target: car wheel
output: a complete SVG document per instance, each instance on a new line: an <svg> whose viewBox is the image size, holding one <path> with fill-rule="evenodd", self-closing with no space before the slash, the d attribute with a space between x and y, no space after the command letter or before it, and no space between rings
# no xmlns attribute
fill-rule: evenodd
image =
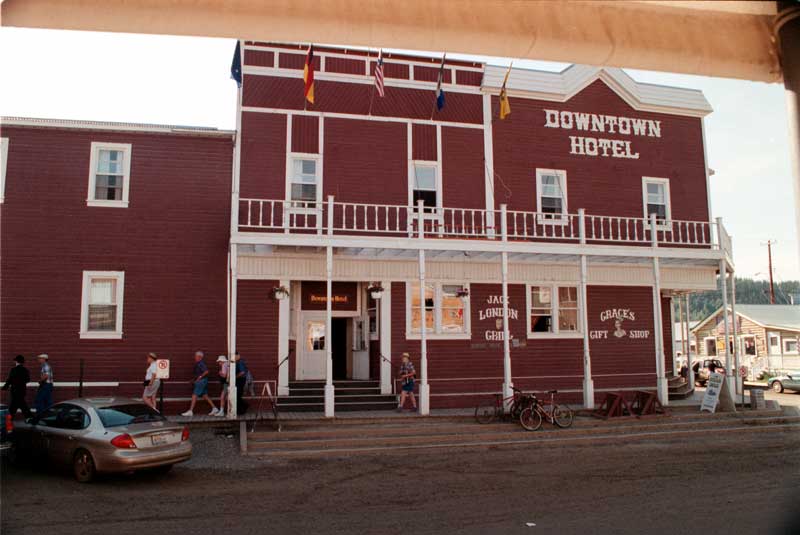
<svg viewBox="0 0 800 535"><path fill-rule="evenodd" d="M83 483L89 483L95 476L96 472L94 460L88 451L83 449L77 451L74 456L73 463L73 472L77 481Z"/></svg>
<svg viewBox="0 0 800 535"><path fill-rule="evenodd" d="M777 393L783 393L784 389L783 384L779 381L774 381L772 385L772 390Z"/></svg>

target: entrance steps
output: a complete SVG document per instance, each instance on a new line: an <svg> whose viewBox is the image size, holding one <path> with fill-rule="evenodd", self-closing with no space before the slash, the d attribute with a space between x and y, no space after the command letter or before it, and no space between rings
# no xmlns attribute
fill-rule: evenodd
<svg viewBox="0 0 800 535"><path fill-rule="evenodd" d="M693 395L694 389L693 385L689 385L687 381L682 377L678 376L668 378L668 400L676 400L685 399Z"/></svg>
<svg viewBox="0 0 800 535"><path fill-rule="evenodd" d="M334 385L334 395L335 411L392 410L396 408L397 403L395 395L383 395L380 391L380 382L371 380L335 380ZM289 381L289 395L278 397L278 407L280 412L319 412L324 411L324 381Z"/></svg>
<svg viewBox="0 0 800 535"><path fill-rule="evenodd" d="M790 429L795 432L800 431L800 417L793 412L777 410L711 414L694 412L675 413L671 416L658 416L610 422L587 417L576 417L574 425L568 429L557 429L545 422L538 432L527 432L515 422L500 422L484 425L479 424L470 417L388 417L323 420L289 420L282 422L282 431L258 430L247 434L247 454L255 456L286 457L304 457L363 454L422 449L453 448L482 448L504 445L526 445L534 447L538 444L587 441L591 443L660 438L666 439L691 436L704 433L753 432L762 431L772 432Z"/></svg>

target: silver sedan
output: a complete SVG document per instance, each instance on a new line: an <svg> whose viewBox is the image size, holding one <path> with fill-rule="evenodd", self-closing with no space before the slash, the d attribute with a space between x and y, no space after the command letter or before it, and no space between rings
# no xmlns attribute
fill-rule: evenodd
<svg viewBox="0 0 800 535"><path fill-rule="evenodd" d="M56 404L42 414L16 425L14 439L17 456L40 459L72 467L76 479L81 482L91 481L97 472L127 472L144 469L155 469L166 473L175 464L190 459L192 450L188 428L170 423L160 414L143 403L128 399L98 398L94 399L76 399Z"/></svg>

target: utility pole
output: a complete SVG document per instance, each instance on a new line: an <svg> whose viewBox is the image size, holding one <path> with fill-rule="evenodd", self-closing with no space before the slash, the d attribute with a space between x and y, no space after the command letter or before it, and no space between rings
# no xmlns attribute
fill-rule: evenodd
<svg viewBox="0 0 800 535"><path fill-rule="evenodd" d="M770 298L770 304L775 304L775 296L774 287L773 272L771 252L771 246L777 242L770 240L769 239L766 243L768 250L768 258L769 276Z"/></svg>

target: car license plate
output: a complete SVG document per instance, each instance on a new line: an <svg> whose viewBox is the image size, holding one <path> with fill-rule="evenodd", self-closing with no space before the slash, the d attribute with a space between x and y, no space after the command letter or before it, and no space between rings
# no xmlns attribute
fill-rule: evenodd
<svg viewBox="0 0 800 535"><path fill-rule="evenodd" d="M156 446L161 445L167 444L168 440L168 438L166 435L162 434L163 435L155 435L151 436L152 445Z"/></svg>

